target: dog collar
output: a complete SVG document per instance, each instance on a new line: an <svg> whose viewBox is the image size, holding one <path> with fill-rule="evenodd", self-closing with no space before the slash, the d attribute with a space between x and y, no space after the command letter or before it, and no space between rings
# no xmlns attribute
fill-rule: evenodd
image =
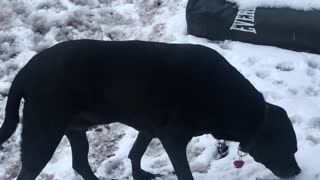
<svg viewBox="0 0 320 180"><path fill-rule="evenodd" d="M251 139L250 137L249 143L244 145L240 143L239 147L238 149L243 152L248 153L253 150L256 144L257 140L256 138L257 138L261 130L262 129L263 129L264 122L268 120L269 118L270 104L266 102L265 104L264 115L263 121L259 124L253 137Z"/></svg>

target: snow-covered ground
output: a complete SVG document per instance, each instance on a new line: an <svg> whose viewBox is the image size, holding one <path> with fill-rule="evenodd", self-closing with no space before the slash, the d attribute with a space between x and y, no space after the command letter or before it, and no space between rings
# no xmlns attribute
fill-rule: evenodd
<svg viewBox="0 0 320 180"><path fill-rule="evenodd" d="M9 0L0 0L0 124L3 120L3 115L7 92L14 75L34 54L60 41L84 38L110 40L128 40L133 39L179 43L189 43L202 44L218 51L256 86L264 95L267 101L283 106L287 111L292 121L297 134L299 150L296 154L297 160L304 172L293 180L320 180L320 56L312 54L294 52L273 47L261 46L229 41L221 42L214 42L194 37L186 34L185 9L187 0ZM216 141L209 135L204 135L192 139L187 149L188 156L195 180L254 180L258 177L269 178L275 178L270 171L260 164L255 162L250 156L245 156L246 165L241 169L233 168L233 162L237 157L236 151L238 143L230 143L230 154L226 158L215 160L216 151L215 147ZM90 162L95 173L102 179L132 179L130 160L126 157L137 135L136 130L120 124L112 124L108 126L102 126L102 131L93 130L87 133L90 143ZM63 139L54 156L38 178L40 180L80 180L81 178L73 172L71 165L71 154L69 142ZM142 165L145 170L155 173L163 174L162 179L176 179L170 162L164 150L158 140L153 140L142 160ZM5 150L0 151L0 180L6 180L15 179L20 167L19 154L20 128L5 146ZM298 9L320 8L320 3L316 0L281 0L276 1L260 0L232 0L242 7L263 6L288 6Z"/></svg>

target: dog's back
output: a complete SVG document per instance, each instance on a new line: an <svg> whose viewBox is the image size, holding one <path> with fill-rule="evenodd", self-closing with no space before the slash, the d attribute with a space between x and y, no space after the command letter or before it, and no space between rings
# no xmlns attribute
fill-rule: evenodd
<svg viewBox="0 0 320 180"><path fill-rule="evenodd" d="M42 102L43 98L39 95L51 97L43 102L48 104L48 100L57 107L62 107L67 112L75 114L79 112L89 112L105 118L105 122L93 122L97 124L107 123L111 120L119 121L139 129L182 126L200 130L217 128L217 136L219 128L227 132L229 127L232 131L239 130L244 136L249 133L245 130L255 128L257 121L264 112L264 101L262 95L233 67L220 55L214 50L198 45L180 45L151 42L132 41L116 42L110 42L90 40L78 40L61 43L46 50L33 58L24 69L31 78L27 85L26 92L32 100Z"/></svg>

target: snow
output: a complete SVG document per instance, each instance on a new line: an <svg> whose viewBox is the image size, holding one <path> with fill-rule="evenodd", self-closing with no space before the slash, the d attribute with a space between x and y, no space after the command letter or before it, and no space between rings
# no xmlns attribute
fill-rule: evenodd
<svg viewBox="0 0 320 180"><path fill-rule="evenodd" d="M166 42L202 44L218 51L262 92L267 101L285 107L292 121L297 134L299 152L295 156L304 172L293 180L320 180L320 74L320 55L297 52L266 46L261 46L231 41L213 42L205 39L187 35L186 30L185 14L186 0L9 0L0 1L0 124L4 117L4 107L10 83L18 71L33 55L50 46L64 40L85 38L109 40L127 40L134 39ZM215 146L217 141L209 135L204 135L192 139L187 148L188 157L193 174L196 180L254 180L258 177L267 178L276 178L273 174L261 164L257 163L249 156L244 157L246 165L241 169L235 169L232 162L237 159L237 142L230 142L230 154L223 159L215 160L216 151ZM90 143L89 160L94 171L101 179L127 179L131 173L130 160L126 157L138 133L133 129L120 124L112 124L107 126L101 126L102 132L93 130L87 133ZM82 178L73 172L70 146L68 141L65 137L61 142L54 156L38 178L39 180L56 179L68 179L78 180ZM151 142L142 160L142 168L150 172L163 174L162 180L176 179L172 166L160 142L156 139ZM0 152L0 179L7 180L15 179L20 167L19 153L20 131L21 127L5 145L5 149ZM288 7L304 10L316 8L320 9L320 2L315 0L231 0L244 8L249 8L261 6L272 7Z"/></svg>

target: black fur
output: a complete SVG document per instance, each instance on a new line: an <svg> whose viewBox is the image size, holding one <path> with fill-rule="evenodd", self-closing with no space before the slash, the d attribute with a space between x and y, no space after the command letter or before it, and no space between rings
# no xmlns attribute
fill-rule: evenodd
<svg viewBox="0 0 320 180"><path fill-rule="evenodd" d="M9 93L5 121L0 131L0 145L13 134L19 119L18 114L20 99L24 98L22 142L22 168L18 180L34 180L50 159L63 135L67 136L71 143L73 156L73 167L87 180L95 180L99 179L92 173L87 159L88 145L84 130L94 125L120 122L135 128L139 131L139 135L131 151L129 156L132 161L133 175L134 179L150 179L155 176L140 169L140 160L152 137L158 137L162 143L170 158L179 180L193 180L186 157L186 145L193 136L210 133L216 138L237 141L243 146L250 146L250 154L258 161L263 163L280 177L297 175L300 171L293 154L297 151L295 134L285 111L279 107L269 105L274 109L266 114L277 118L265 118L266 104L261 94L233 67L217 52L204 46L184 44L170 44L138 41L110 42L90 40L78 40L60 43L34 56L18 74L13 82ZM283 168L276 165L280 161L284 164L289 164ZM282 149L281 157L277 155L276 148ZM273 157L265 156L271 159L265 159L264 155L275 153Z"/></svg>

